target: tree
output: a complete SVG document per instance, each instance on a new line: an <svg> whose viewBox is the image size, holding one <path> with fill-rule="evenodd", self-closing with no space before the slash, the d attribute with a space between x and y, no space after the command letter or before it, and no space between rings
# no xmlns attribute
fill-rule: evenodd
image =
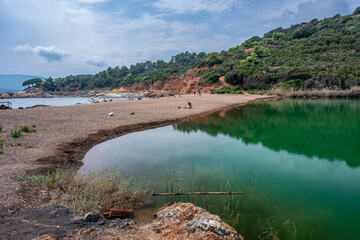
<svg viewBox="0 0 360 240"><path fill-rule="evenodd" d="M53 80L50 76L49 78L45 80L45 81L42 85L42 90L45 91L54 91L55 89L55 85Z"/></svg>
<svg viewBox="0 0 360 240"><path fill-rule="evenodd" d="M275 40L279 40L285 37L285 34L283 33L278 32L274 32L272 36L272 39Z"/></svg>
<svg viewBox="0 0 360 240"><path fill-rule="evenodd" d="M252 42L257 42L261 41L261 38L258 36L254 36L250 38L249 41Z"/></svg>
<svg viewBox="0 0 360 240"><path fill-rule="evenodd" d="M207 54L207 55L205 59L206 63L207 61L208 66L211 66L217 64L221 64L223 62L223 58L217 53L215 52L214 52Z"/></svg>
<svg viewBox="0 0 360 240"><path fill-rule="evenodd" d="M34 79L30 79L23 82L22 86L35 87L39 87L42 82L42 79L38 78L32 78Z"/></svg>
<svg viewBox="0 0 360 240"><path fill-rule="evenodd" d="M360 7L359 7L355 9L353 13L355 15L360 14Z"/></svg>

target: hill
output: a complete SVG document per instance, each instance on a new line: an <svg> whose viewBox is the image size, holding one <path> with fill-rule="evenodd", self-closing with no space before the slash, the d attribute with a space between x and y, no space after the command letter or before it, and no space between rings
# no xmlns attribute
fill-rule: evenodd
<svg viewBox="0 0 360 240"><path fill-rule="evenodd" d="M0 92L14 92L23 90L25 87L22 86L22 83L27 80L34 78L38 78L45 79L42 77L28 75L16 74L6 75L0 74Z"/></svg>
<svg viewBox="0 0 360 240"><path fill-rule="evenodd" d="M300 23L284 29L278 28L265 33L263 37L255 36L247 40L242 44L219 53L191 53L187 52L176 55L168 62L163 61L139 63L129 66L110 68L94 75L69 76L64 78L48 79L43 85L43 89L48 91L61 90L73 91L85 89L104 88L112 89L119 88L145 90L153 89L167 91L172 88L181 93L189 93L195 88L206 89L206 91L221 92L234 92L239 89L250 91L264 91L274 88L301 90L327 89L344 90L360 85L360 8L357 8L352 15L344 16L338 14L332 17L321 20L315 19L307 23ZM178 87L169 87L170 83ZM191 86L185 82L192 82Z"/></svg>

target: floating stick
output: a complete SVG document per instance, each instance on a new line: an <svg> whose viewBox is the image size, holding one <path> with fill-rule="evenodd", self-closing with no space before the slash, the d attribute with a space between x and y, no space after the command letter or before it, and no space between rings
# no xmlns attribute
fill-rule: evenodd
<svg viewBox="0 0 360 240"><path fill-rule="evenodd" d="M153 193L152 196L166 196L183 195L242 195L245 193L243 192L191 192L187 193Z"/></svg>

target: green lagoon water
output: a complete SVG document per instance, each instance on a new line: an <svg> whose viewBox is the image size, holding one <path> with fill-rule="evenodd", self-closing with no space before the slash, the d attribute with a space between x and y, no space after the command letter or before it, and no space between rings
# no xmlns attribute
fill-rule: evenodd
<svg viewBox="0 0 360 240"><path fill-rule="evenodd" d="M138 182L148 182L153 192L166 192L174 189L182 191L245 191L245 196L233 196L185 197L173 199L169 197L153 197L154 202L149 208L149 213L145 211L140 214L148 214L169 201L190 201L219 215L248 239L266 238L269 226L273 227L281 239L360 239L360 138L360 101L351 99L331 100L319 99L305 100L284 100L259 102L218 113L189 122L131 134L99 144L89 151L85 157L82 169L95 171L110 170L121 168L123 172L132 174Z"/></svg>

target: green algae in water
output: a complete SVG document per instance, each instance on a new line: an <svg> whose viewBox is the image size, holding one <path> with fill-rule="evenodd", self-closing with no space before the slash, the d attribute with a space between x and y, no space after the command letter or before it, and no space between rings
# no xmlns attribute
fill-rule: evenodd
<svg viewBox="0 0 360 240"><path fill-rule="evenodd" d="M245 196L218 196L178 198L174 200L191 201L222 217L248 239L266 238L270 226L275 228L280 239L358 239L359 235L357 228L360 222L360 101L348 99L334 100L316 99L318 100L286 100L259 102L218 113L186 123L131 134L100 144L92 149L85 157L83 169L98 170L120 168L124 171L132 174L140 181L149 181L155 193L169 191L171 180L176 180L173 186L185 191L218 191L227 190L232 191L245 190ZM174 199L170 198L156 197L153 210Z"/></svg>

